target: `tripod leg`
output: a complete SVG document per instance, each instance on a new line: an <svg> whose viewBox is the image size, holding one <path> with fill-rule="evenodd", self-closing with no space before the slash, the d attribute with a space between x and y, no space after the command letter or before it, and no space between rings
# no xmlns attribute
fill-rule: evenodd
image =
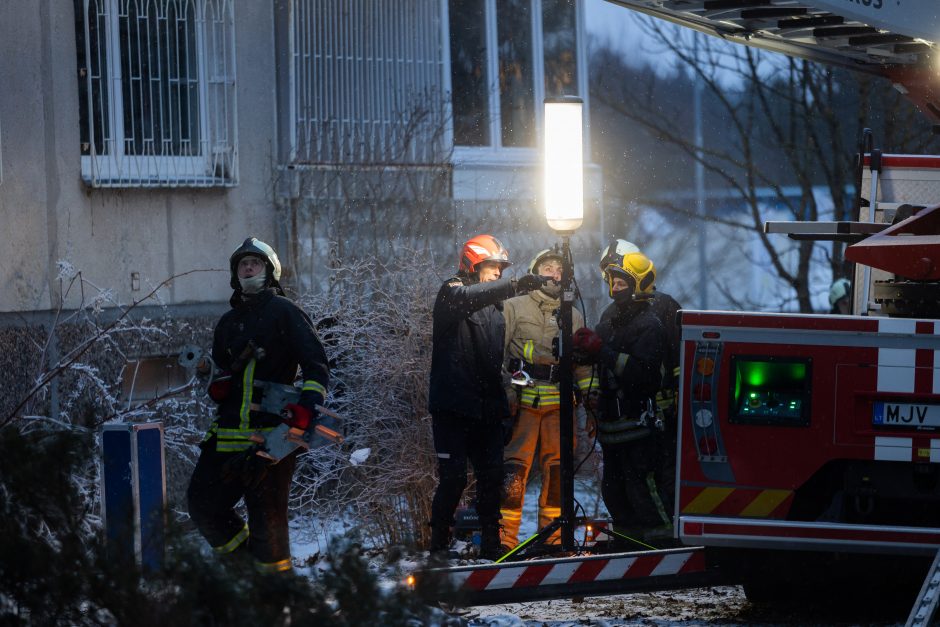
<svg viewBox="0 0 940 627"><path fill-rule="evenodd" d="M522 551L527 547L537 546L540 545L561 527L562 523L561 518L557 518L548 525L539 530L536 534L528 538L510 551L498 559L495 563L499 563Z"/></svg>

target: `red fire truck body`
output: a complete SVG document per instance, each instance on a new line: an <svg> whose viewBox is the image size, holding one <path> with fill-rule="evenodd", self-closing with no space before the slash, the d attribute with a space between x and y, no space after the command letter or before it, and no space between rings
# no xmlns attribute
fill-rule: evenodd
<svg viewBox="0 0 940 627"><path fill-rule="evenodd" d="M940 322L927 320L811 315L682 311L683 328L680 439L676 504L678 538L686 545L721 547L929 555L940 547L940 341Z"/></svg>

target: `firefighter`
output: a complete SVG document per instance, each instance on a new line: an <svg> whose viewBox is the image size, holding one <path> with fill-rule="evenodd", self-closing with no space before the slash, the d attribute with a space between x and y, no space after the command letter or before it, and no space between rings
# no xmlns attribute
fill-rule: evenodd
<svg viewBox="0 0 940 627"><path fill-rule="evenodd" d="M504 453L505 476L501 509L503 551L507 552L517 545L527 479L537 452L541 479L538 516L541 529L561 514L560 476L558 359L553 354L553 341L559 334L558 312L560 304L563 258L558 250L546 249L536 254L529 266L529 273L543 277L546 281L541 288L507 300L504 304L506 368L516 382L526 381L525 385L515 384L508 392L512 414L508 431L510 435ZM575 370L575 379L582 393L588 393L592 382L590 366L582 365ZM573 309L573 329L583 328L583 317L580 311ZM557 534L551 539L557 543Z"/></svg>
<svg viewBox="0 0 940 627"><path fill-rule="evenodd" d="M852 303L851 302L852 291L851 282L846 278L839 278L831 284L829 292L829 301L831 309L829 313L847 315L851 314Z"/></svg>
<svg viewBox="0 0 940 627"><path fill-rule="evenodd" d="M279 282L281 267L277 255L269 245L251 236L230 255L231 310L224 314L215 327L212 354L217 367L231 376L226 380L212 382L209 395L218 403L217 415L200 446L201 450L187 493L190 517L217 554L250 554L263 572L277 572L291 570L287 514L288 496L297 455L291 455L274 464L256 454L257 446L248 438L257 431L269 431L283 422L306 431L317 418L316 406L323 403L329 376L326 356L309 317L284 295ZM261 412L251 408L264 395L263 383L293 384L299 369L302 374L302 391L298 402L287 405L282 415ZM243 498L248 516L247 524L234 507Z"/></svg>
<svg viewBox="0 0 940 627"><path fill-rule="evenodd" d="M678 421L678 391L680 376L679 361L681 341L681 331L677 315L682 306L670 295L658 290L654 279L649 300L651 308L666 332L666 353L663 364L663 379L655 400L658 423L662 428L653 432L658 451L654 471L654 481L661 496L664 512L669 519L673 519L674 507ZM634 243L619 239L611 242L602 255L600 265L602 275L611 262L615 263L620 256L630 252L642 252Z"/></svg>
<svg viewBox="0 0 940 627"><path fill-rule="evenodd" d="M600 386L598 436L603 456L602 495L619 537L633 537L647 529L661 525L661 517L647 485L646 477L655 467L656 448L652 433L656 417L654 399L662 380L661 366L666 354L666 333L650 305L656 270L651 261L640 252L614 252L608 256L604 276L613 303L604 311L595 331L588 328L579 329L573 336L573 355L578 362L596 364Z"/></svg>
<svg viewBox="0 0 940 627"><path fill-rule="evenodd" d="M523 276L517 283L501 274L510 263L507 250L493 235L483 234L469 239L461 249L457 275L447 280L440 289L433 308L432 351L429 393L429 409L432 416L433 438L438 464L438 485L432 502L430 548L433 556L446 556L450 546L455 511L467 482L467 460L472 464L476 483L476 508L481 526L481 557L494 560L500 555L499 510L503 463L503 421L510 413L502 376L505 322L499 306L519 290L537 289L543 282L534 275Z"/></svg>

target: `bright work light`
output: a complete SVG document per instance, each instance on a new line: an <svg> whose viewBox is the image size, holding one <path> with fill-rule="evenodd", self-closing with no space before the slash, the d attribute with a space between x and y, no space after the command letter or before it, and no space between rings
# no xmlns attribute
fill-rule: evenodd
<svg viewBox="0 0 940 627"><path fill-rule="evenodd" d="M567 552L575 550L574 531L579 519L575 517L574 496L574 386L572 353L573 329L574 267L570 246L570 237L583 222L583 196L582 99L575 97L545 99L544 120L544 178L543 197L548 225L561 236L562 242L560 249L563 263L560 285L561 295L558 317L559 419L560 485L561 508L559 516L535 535L536 542L543 542L559 529L562 549Z"/></svg>
<svg viewBox="0 0 940 627"><path fill-rule="evenodd" d="M573 233L583 222L583 190L582 99L575 97L545 99L544 120L544 198L547 223L554 230L560 233Z"/></svg>

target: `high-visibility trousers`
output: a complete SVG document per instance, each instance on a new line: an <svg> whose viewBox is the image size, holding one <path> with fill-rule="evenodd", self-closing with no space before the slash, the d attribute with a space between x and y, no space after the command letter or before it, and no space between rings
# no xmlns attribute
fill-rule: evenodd
<svg viewBox="0 0 940 627"><path fill-rule="evenodd" d="M539 530L561 515L560 438L559 406L535 408L522 406L510 440L504 451L504 468L505 476L501 510L502 521L501 543L512 549L519 543L518 533L521 522L526 486L531 468L538 453L538 463L542 478L538 514ZM557 532L548 541L556 543L560 540Z"/></svg>

